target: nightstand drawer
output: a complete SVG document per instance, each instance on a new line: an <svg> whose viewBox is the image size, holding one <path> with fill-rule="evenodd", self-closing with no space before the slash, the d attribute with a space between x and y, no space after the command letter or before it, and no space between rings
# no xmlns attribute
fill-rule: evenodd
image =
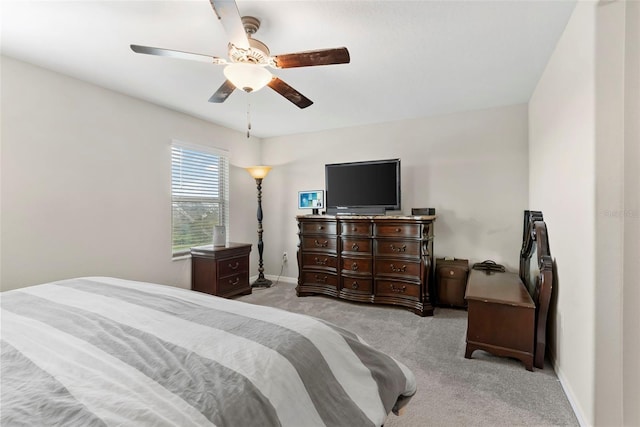
<svg viewBox="0 0 640 427"><path fill-rule="evenodd" d="M219 273L220 277L224 277L228 275L235 274L248 271L248 258L245 256L239 257L219 260L218 263Z"/></svg>
<svg viewBox="0 0 640 427"><path fill-rule="evenodd" d="M444 279L448 279L463 280L466 282L468 274L468 269L452 266L448 266L444 267L437 267L437 277Z"/></svg>
<svg viewBox="0 0 640 427"><path fill-rule="evenodd" d="M219 291L222 296L228 293L235 293L249 286L248 275L247 271L235 274L222 278L218 280Z"/></svg>

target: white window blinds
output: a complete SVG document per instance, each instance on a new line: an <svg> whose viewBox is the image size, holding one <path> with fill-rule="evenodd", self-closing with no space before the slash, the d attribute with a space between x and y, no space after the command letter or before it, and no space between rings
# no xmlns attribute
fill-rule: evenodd
<svg viewBox="0 0 640 427"><path fill-rule="evenodd" d="M211 244L213 239L213 229L215 225L223 225L228 228L228 156L225 151L173 141L171 148L172 178L172 252L174 257L188 254L190 247Z"/></svg>

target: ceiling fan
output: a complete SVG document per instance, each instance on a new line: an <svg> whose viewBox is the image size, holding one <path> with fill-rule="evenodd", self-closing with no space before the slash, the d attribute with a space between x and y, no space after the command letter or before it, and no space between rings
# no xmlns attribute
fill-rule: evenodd
<svg viewBox="0 0 640 427"><path fill-rule="evenodd" d="M218 57L167 49L130 44L131 49L137 53L193 60L221 65L225 65L224 73L226 80L210 98L208 102L223 103L237 87L248 93L258 90L267 85L301 109L310 106L313 102L278 77L271 74L266 67L279 69L301 67L349 63L351 58L346 47L315 50L271 56L269 49L264 43L251 37L260 28L260 22L257 18L250 16L241 17L234 0L210 0L213 9L222 24L229 39L228 48L228 60Z"/></svg>

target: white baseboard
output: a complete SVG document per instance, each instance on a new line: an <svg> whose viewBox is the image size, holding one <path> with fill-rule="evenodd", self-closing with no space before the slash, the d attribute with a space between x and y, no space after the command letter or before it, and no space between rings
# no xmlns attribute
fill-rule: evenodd
<svg viewBox="0 0 640 427"><path fill-rule="evenodd" d="M297 284L299 278L295 277L278 276L272 275L265 275L265 278L272 281L273 283L280 282L286 283ZM250 277L249 282L252 283L258 278L258 274L254 276Z"/></svg>
<svg viewBox="0 0 640 427"><path fill-rule="evenodd" d="M572 388L568 382L561 368L557 363L557 359L555 353L548 347L549 358L552 364L554 370L557 376L565 394L581 427L588 427L591 425L585 420L583 408L579 405Z"/></svg>

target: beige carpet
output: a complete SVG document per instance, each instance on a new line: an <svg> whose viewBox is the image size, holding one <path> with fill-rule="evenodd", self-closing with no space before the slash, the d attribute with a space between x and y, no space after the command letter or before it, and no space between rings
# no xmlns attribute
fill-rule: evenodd
<svg viewBox="0 0 640 427"><path fill-rule="evenodd" d="M404 309L346 302L322 296L297 298L294 284L280 282L268 289L256 288L252 294L237 299L247 302L276 307L321 318L346 328L358 334L371 345L382 350L408 366L416 374L418 391L401 417L390 415L384 427L461 426L575 426L579 425L555 373L547 362L544 370L527 371L520 361L492 356L482 351L475 351L472 361L464 358L467 314L464 310L437 308L433 317L422 318Z"/></svg>

